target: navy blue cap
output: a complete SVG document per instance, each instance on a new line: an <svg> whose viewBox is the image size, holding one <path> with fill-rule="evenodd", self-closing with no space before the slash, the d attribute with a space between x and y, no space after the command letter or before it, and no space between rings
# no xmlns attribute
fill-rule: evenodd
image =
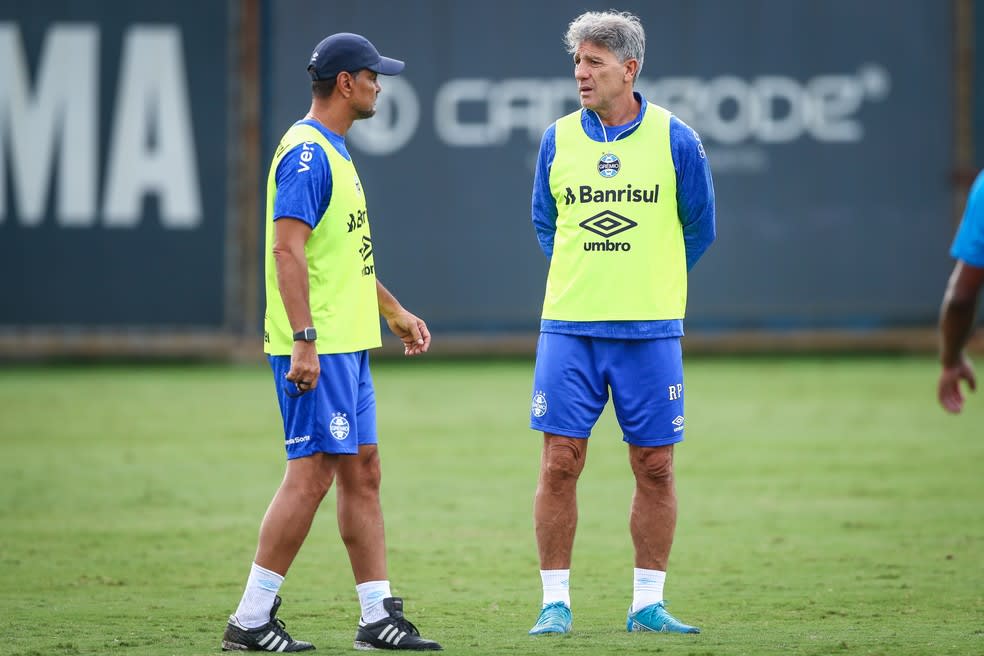
<svg viewBox="0 0 984 656"><path fill-rule="evenodd" d="M341 72L345 71L354 73L359 70L367 69L383 75L396 75L404 69L405 62L381 56L371 42L363 36L351 33L339 33L327 37L318 44L311 57L307 70L313 80L332 80Z"/></svg>

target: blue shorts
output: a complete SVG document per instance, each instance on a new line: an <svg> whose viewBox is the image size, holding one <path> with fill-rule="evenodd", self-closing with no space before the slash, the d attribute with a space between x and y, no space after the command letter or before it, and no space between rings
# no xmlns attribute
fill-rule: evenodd
<svg viewBox="0 0 984 656"><path fill-rule="evenodd" d="M376 423L376 405L372 378L370 373L368 351L350 353L319 355L320 373L318 384L314 390L293 398L289 394L298 394L296 386L285 378L290 369L290 356L268 356L273 373L280 408L283 419L285 447L288 459L300 458L321 452L332 454L356 454L360 445L377 444Z"/></svg>
<svg viewBox="0 0 984 656"><path fill-rule="evenodd" d="M575 438L587 438L608 401L609 388L624 441L636 446L662 446L682 441L684 424L682 356L679 338L624 340L541 332L538 342L530 422L531 428L548 433Z"/></svg>

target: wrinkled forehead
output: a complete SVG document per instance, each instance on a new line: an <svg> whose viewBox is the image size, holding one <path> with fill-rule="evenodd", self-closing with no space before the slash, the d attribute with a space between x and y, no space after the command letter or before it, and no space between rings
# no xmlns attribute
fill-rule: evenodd
<svg viewBox="0 0 984 656"><path fill-rule="evenodd" d="M588 40L584 40L579 43L573 57L578 57L583 58L588 56L599 59L617 61L617 56L605 46L594 41Z"/></svg>

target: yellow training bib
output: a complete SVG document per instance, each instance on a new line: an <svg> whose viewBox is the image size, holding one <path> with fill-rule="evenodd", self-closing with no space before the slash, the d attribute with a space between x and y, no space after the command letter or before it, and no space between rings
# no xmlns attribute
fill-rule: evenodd
<svg viewBox="0 0 984 656"><path fill-rule="evenodd" d="M607 143L591 140L581 126L581 109L556 121L556 153L550 170L549 185L559 211L542 315L544 319L567 321L636 321L682 319L685 313L687 290L686 253L676 199L676 176L669 139L670 112L650 103L640 126L627 138Z"/></svg>
<svg viewBox="0 0 984 656"><path fill-rule="evenodd" d="M276 170L283 156L298 144L307 149L320 148L326 153L332 176L332 195L327 209L307 241L305 248L308 265L310 309L314 326L318 331L317 350L320 354L355 352L380 346L381 342L372 242L362 185L353 163L345 159L315 127L301 123L291 127L281 140L270 168L267 185L265 260L266 310L264 325L265 352L274 355L290 355L293 345L293 335L279 291L273 251L274 223L273 209L276 192ZM302 152L299 167L306 161Z"/></svg>

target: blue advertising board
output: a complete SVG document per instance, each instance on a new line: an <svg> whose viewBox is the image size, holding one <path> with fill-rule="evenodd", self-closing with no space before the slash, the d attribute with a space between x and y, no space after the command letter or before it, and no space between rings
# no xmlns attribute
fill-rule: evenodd
<svg viewBox="0 0 984 656"><path fill-rule="evenodd" d="M177 3L138 3L119 1L88 3L54 0L43 3L6 3L0 18L0 276L5 281L0 326L167 327L219 327L223 322L226 220L228 7L225 2Z"/></svg>
<svg viewBox="0 0 984 656"><path fill-rule="evenodd" d="M638 88L651 101L667 107L701 134L715 176L719 239L692 273L687 326L710 329L920 326L933 321L950 264L946 254L952 226L952 29L948 3L838 0L820 3L765 0L739 2L626 0L616 7L639 15L647 31L647 52ZM264 5L264 157L267 161L283 131L306 112L311 97L305 67L314 45L327 34L349 30L367 35L385 55L407 60L405 74L384 78L375 118L357 123L347 139L365 186L376 244L377 272L402 300L438 328L467 331L536 329L547 266L529 221L533 166L542 132L551 121L578 107L572 64L562 41L568 23L579 11L608 9L610 3L561 1L473 3L444 0L309 3L298 0L271 0Z"/></svg>

